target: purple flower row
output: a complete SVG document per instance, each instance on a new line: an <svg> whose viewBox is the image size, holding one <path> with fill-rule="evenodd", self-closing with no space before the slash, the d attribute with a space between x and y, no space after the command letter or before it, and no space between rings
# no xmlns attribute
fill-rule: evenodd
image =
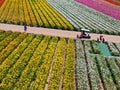
<svg viewBox="0 0 120 90"><path fill-rule="evenodd" d="M99 2L100 1L92 0L76 0L76 1L86 5L96 10L108 15L115 18L120 20L120 9L115 8L104 4Z"/></svg>

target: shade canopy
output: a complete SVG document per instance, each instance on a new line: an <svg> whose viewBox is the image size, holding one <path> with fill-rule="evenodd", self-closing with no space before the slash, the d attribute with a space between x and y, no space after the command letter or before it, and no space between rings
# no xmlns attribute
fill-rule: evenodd
<svg viewBox="0 0 120 90"><path fill-rule="evenodd" d="M82 29L80 30L83 31L89 32L90 30L84 28Z"/></svg>

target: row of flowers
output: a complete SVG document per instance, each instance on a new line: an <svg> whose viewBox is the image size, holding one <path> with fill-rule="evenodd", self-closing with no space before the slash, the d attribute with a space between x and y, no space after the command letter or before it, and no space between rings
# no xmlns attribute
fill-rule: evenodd
<svg viewBox="0 0 120 90"><path fill-rule="evenodd" d="M114 58L108 58L107 61L108 65L110 65L110 67L109 67L111 71L112 75L113 73L113 79L115 83L116 81L116 86L118 90L120 87L120 77L119 66L117 64L116 60L118 60L116 59L120 60L120 58L115 58L117 59Z"/></svg>
<svg viewBox="0 0 120 90"><path fill-rule="evenodd" d="M30 15L27 15L31 17L29 17L31 21L31 25L36 26L37 24L36 18L35 18L33 10L35 9L32 10L32 8L30 4L31 0L29 0L29 3L28 0L25 0L26 6L24 5L27 9L28 10L28 14ZM24 2L23 1L23 3L24 3ZM31 2L31 4L32 4L32 3ZM18 9L17 8L17 10L18 10ZM25 12L26 12L26 11L25 10Z"/></svg>
<svg viewBox="0 0 120 90"><path fill-rule="evenodd" d="M12 21L13 17L14 7L14 3L17 3L15 1L17 0L13 0L13 1L14 2L9 4L9 8L6 10L8 10L6 14L7 16L8 17L4 16L4 18L9 21L7 22L10 23ZM5 0L5 2L6 2L6 1ZM9 9L10 8L12 9ZM12 12L12 13L11 14L11 12ZM4 15L4 14L3 13L3 15Z"/></svg>
<svg viewBox="0 0 120 90"><path fill-rule="evenodd" d="M120 28L118 23L120 23L119 20L117 20L109 16L99 12L91 8L87 7L87 6L80 3L74 2L76 1L68 0L54 0L56 1L51 0L47 0L47 2L51 5L63 15L69 22L73 24L76 29L76 30L80 31L81 28L86 28L90 30L92 32L100 33L115 34L120 34L119 32L119 28Z"/></svg>
<svg viewBox="0 0 120 90"><path fill-rule="evenodd" d="M36 74L38 74L40 73L37 71L37 73L35 73L37 69L38 70L39 70L41 66L43 63L42 62L44 61L43 58L44 55L49 43L50 37L51 36L45 36L43 40L41 41L41 36L40 38L39 36L32 42L36 43L34 45L37 47L34 53L30 59L27 65L23 71L22 72L18 82L16 84L14 90L28 90L29 88L33 88L33 86L35 85L36 87L37 83L35 83L34 79L36 79ZM30 83L32 82L33 80L33 83L35 84L32 84ZM41 82L40 80L40 83L38 85L39 86ZM41 42L40 44L40 40ZM42 77L41 79L43 79ZM37 90L37 87L36 88Z"/></svg>
<svg viewBox="0 0 120 90"><path fill-rule="evenodd" d="M76 0L76 1L84 4L97 10L104 13L109 15L117 19L120 19L120 10L118 9L113 8L115 7L108 6L104 4L103 5L100 1L98 2L94 1L96 0L83 0L85 1L81 0Z"/></svg>
<svg viewBox="0 0 120 90"><path fill-rule="evenodd" d="M11 31L5 32L1 30L0 31L0 43L3 39L4 41L4 37L5 38L8 36L12 33ZM0 46L1 46L1 45L0 44Z"/></svg>
<svg viewBox="0 0 120 90"><path fill-rule="evenodd" d="M101 52L99 48L99 46L97 42L95 41L91 41L91 46L93 49L94 54L100 54Z"/></svg>
<svg viewBox="0 0 120 90"><path fill-rule="evenodd" d="M97 56L96 59L97 64L98 63L99 70L101 77L101 79L104 85L105 89L110 90L117 90L117 89L112 76L111 74L110 67L108 67L108 63L106 62L106 58L101 56ZM109 61L108 60L108 62L109 62ZM110 64L110 66L111 66L111 65Z"/></svg>
<svg viewBox="0 0 120 90"><path fill-rule="evenodd" d="M44 22L43 22L41 17L44 17L39 15L41 14L41 13L38 8L37 5L33 4L34 3L30 0L29 1L29 2L31 6L31 8L36 19L37 24L35 25L42 26L43 26Z"/></svg>
<svg viewBox="0 0 120 90"><path fill-rule="evenodd" d="M45 52L41 59L42 62L39 68L38 67L38 71L37 71L35 80L33 82L33 84L32 84L30 89L33 90L39 89L40 90L44 90L45 84L48 83L47 79L49 75L49 71L51 66L51 64L53 60L54 54L57 46L58 38L56 37L52 37L52 39L50 41L46 51Z"/></svg>
<svg viewBox="0 0 120 90"><path fill-rule="evenodd" d="M4 2L4 0L1 0L0 3L0 7Z"/></svg>
<svg viewBox="0 0 120 90"><path fill-rule="evenodd" d="M33 13L31 9L31 12L29 12L28 8L30 7L28 5L27 7L26 0L25 0L23 1L22 2L22 8L24 13L24 17L25 23L28 23L26 24L30 25L32 21L30 20L33 18L30 18L30 13L32 13ZM28 4L28 1L27 2ZM12 3L13 3L13 2L12 1ZM12 8L11 7L11 9L12 9ZM19 8L18 9L19 11ZM10 11L10 13L11 13L11 12ZM20 15L21 15L21 14L20 13Z"/></svg>
<svg viewBox="0 0 120 90"><path fill-rule="evenodd" d="M62 71L64 66L65 58L66 44L66 40L63 38L62 37L58 43L55 56L54 59L54 61L51 74L50 75L50 80L48 88L48 90L55 90L59 89L61 80L62 78Z"/></svg>
<svg viewBox="0 0 120 90"><path fill-rule="evenodd" d="M22 2L18 0L8 1L10 0L5 0L5 1L4 5L0 8L0 22L9 23L22 24L26 23L27 25L34 26L40 26L54 28L66 29L70 29L73 30L74 28L67 20L52 7L45 1L42 0L38 1L27 0L22 1Z"/></svg>
<svg viewBox="0 0 120 90"><path fill-rule="evenodd" d="M66 90L74 90L75 87L73 86L77 85L75 83L75 47L74 40L73 39L69 39L68 41L66 53L66 58L64 68L64 72L63 76L64 74L63 79L63 88L61 89Z"/></svg>
<svg viewBox="0 0 120 90"><path fill-rule="evenodd" d="M24 51L20 57L13 66L13 67L9 69L8 74L7 72L5 79L4 77L0 85L0 88L5 89L9 89L9 90L14 88L15 83L17 82L22 72L29 61L33 54L36 49L37 45L34 43L34 39ZM16 40L20 42L26 37L24 36L26 35L22 34L20 35L23 37L20 37L20 39ZM33 39L33 38L36 36L32 34L28 34L31 36L29 37ZM15 45L19 45L19 43L15 43ZM20 40L21 38L22 40Z"/></svg>
<svg viewBox="0 0 120 90"><path fill-rule="evenodd" d="M118 5L120 6L120 1L118 0L104 0L107 1L113 4Z"/></svg>
<svg viewBox="0 0 120 90"><path fill-rule="evenodd" d="M120 50L120 43L114 43L114 44L118 50L119 52Z"/></svg>
<svg viewBox="0 0 120 90"><path fill-rule="evenodd" d="M118 58L117 57L116 62L119 68L120 66L120 58Z"/></svg>
<svg viewBox="0 0 120 90"><path fill-rule="evenodd" d="M93 55L90 55L88 52L88 48L90 47L92 47L88 45L90 44L85 42L87 41L84 41L85 45L85 49L84 47L86 55L85 58L86 56L85 60L86 59L87 70L88 68L87 72L88 71L89 87L93 90L97 89L98 90L102 89L101 86L100 81L99 72L97 68L96 62ZM93 45L92 43L92 46L96 43L93 41L92 41ZM89 40L88 42L90 42ZM98 49L97 47L96 49ZM96 46L97 46L97 45L96 44ZM95 48L94 49L95 51Z"/></svg>
<svg viewBox="0 0 120 90"><path fill-rule="evenodd" d="M88 90L88 80L87 71L87 67L85 59L83 45L81 40L76 40L76 74L77 86L78 90Z"/></svg>
<svg viewBox="0 0 120 90"><path fill-rule="evenodd" d="M17 22L19 19L18 20L19 14L21 12L17 13L18 11L18 7L19 9L18 5L14 5L14 12L17 12L15 13L14 14L14 18L13 16L11 22L13 22L17 23ZM20 3L19 0L15 0L14 3Z"/></svg>
<svg viewBox="0 0 120 90"><path fill-rule="evenodd" d="M2 37L3 35L7 35L9 36L5 38L7 38L11 36L17 35L16 37L12 37L13 39L14 40L10 40L7 46L4 50L5 50L4 53L6 54L1 53L2 56L6 56L3 61L0 65L0 89L4 89L21 90L26 90L30 89L31 90L38 89L42 90L47 87L46 86L47 83L48 85L47 89L48 88L50 90L55 88L59 89L60 88L64 90L68 89L68 88L73 90L75 86L75 67L74 63L75 55L75 50L74 41L73 39L69 39L54 37L46 36L29 34L23 33L13 32L8 32L0 31L0 36ZM7 48L7 50L9 51L5 52ZM4 40L3 38L2 42Z"/></svg>
<svg viewBox="0 0 120 90"><path fill-rule="evenodd" d="M5 18L6 18L7 15L9 10L9 5L12 4L8 1L10 0L5 0L4 4L3 4L1 8L0 6L0 21L3 22L3 21L6 22ZM12 11L12 13L13 13L13 12ZM4 14L4 15L3 16L3 14Z"/></svg>
<svg viewBox="0 0 120 90"><path fill-rule="evenodd" d="M112 57L105 57L101 55L97 54L90 54L90 52L92 48L89 47L91 47L90 43L91 41L84 41L76 40L76 72L77 88L80 89L89 89L87 88L94 90L101 90L102 88L110 90L115 90L119 88L120 87L119 83L120 79L119 66L120 65L119 60L119 56L118 58ZM91 42L93 43L97 43L93 41ZM94 49L97 45L94 47L92 46ZM101 83L102 81L102 85Z"/></svg>
<svg viewBox="0 0 120 90"><path fill-rule="evenodd" d="M25 22L25 18L23 5L23 3L22 5L23 1L19 1L19 9L18 7L19 13L17 12L14 13L18 13L18 17L19 15L18 19L13 19L17 21L13 21L16 22L19 24L23 24ZM26 0L24 0L24 1L25 1ZM17 9L16 8L16 10L17 10Z"/></svg>
<svg viewBox="0 0 120 90"><path fill-rule="evenodd" d="M4 48L6 49L3 49L0 53L0 62L1 64L3 60L4 61L7 56L20 44L18 43L22 43L20 42L27 36L24 34L20 34L20 35L16 37L16 38L7 45L8 46ZM16 32L15 35L12 36L14 36L18 35ZM8 41L10 40L9 38ZM4 46L4 43L3 44Z"/></svg>
<svg viewBox="0 0 120 90"><path fill-rule="evenodd" d="M120 53L115 46L114 43L111 42L107 42L107 44L110 50L112 55L115 56L120 56Z"/></svg>
<svg viewBox="0 0 120 90"><path fill-rule="evenodd" d="M12 41L21 33L12 33L12 34L5 38L3 38L5 39L1 41L0 44L0 51L1 51ZM4 34L3 33L3 35L4 35ZM6 35L5 34L5 36L6 36Z"/></svg>
<svg viewBox="0 0 120 90"><path fill-rule="evenodd" d="M8 71L15 63L20 57L31 41L32 40L31 35L29 35L25 38L24 36L24 39L17 47L4 61L0 66L0 79L2 82L2 80L6 75Z"/></svg>
<svg viewBox="0 0 120 90"><path fill-rule="evenodd" d="M90 41L85 41L84 44L87 48L86 51L86 53L94 53L90 43Z"/></svg>

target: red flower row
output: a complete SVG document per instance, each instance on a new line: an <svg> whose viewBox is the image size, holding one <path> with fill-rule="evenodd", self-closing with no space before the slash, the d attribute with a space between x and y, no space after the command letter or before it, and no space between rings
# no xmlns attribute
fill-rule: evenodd
<svg viewBox="0 0 120 90"><path fill-rule="evenodd" d="M120 6L120 2L117 0L104 0L107 1L113 4Z"/></svg>
<svg viewBox="0 0 120 90"><path fill-rule="evenodd" d="M4 0L0 0L0 6L3 4Z"/></svg>

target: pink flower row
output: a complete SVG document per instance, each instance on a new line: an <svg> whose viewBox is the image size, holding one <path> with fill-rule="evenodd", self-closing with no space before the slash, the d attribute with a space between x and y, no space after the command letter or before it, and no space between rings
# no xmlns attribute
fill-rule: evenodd
<svg viewBox="0 0 120 90"><path fill-rule="evenodd" d="M111 6L109 6L99 2L100 1L92 0L75 0L78 2L86 5L96 10L108 15L115 18L120 20L120 9L115 8Z"/></svg>

